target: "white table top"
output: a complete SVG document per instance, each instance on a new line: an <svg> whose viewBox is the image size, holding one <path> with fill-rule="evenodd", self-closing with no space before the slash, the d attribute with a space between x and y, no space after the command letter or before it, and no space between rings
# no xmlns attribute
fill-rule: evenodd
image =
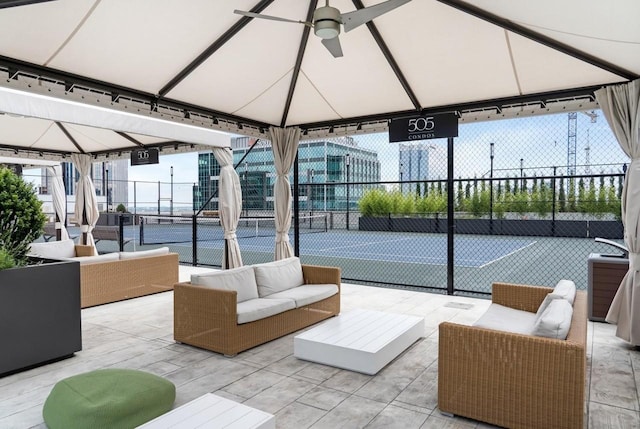
<svg viewBox="0 0 640 429"><path fill-rule="evenodd" d="M163 429L174 428L185 429L189 428L226 429L248 429L252 428L275 429L275 419L273 415L221 397L213 394L208 393L189 402L138 427L148 429Z"/></svg>

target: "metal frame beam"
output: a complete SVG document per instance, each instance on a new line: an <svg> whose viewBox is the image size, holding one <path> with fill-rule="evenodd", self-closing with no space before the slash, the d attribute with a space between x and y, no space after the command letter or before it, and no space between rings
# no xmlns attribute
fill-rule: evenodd
<svg viewBox="0 0 640 429"><path fill-rule="evenodd" d="M159 92L159 97L163 97L174 88L225 44L254 18L243 16L230 28L199 55L188 65L165 85ZM259 13L272 3L275 0L262 0L249 11L253 13Z"/></svg>
<svg viewBox="0 0 640 429"><path fill-rule="evenodd" d="M571 99L581 97L587 97L594 98L593 92L602 86L591 86L581 88L559 91L555 91L532 94L520 96L506 97L495 99L464 103L431 107L432 108L424 108L417 112L413 110L400 111L335 120L301 124L296 125L303 129L317 129L362 123L382 121L397 117L410 116L417 114L432 114L469 111L492 108L500 109L513 106L537 103L546 103L555 100Z"/></svg>
<svg viewBox="0 0 640 429"><path fill-rule="evenodd" d="M0 9L6 8L24 6L39 3L53 1L51 0L0 0Z"/></svg>
<svg viewBox="0 0 640 429"><path fill-rule="evenodd" d="M167 98L160 99L154 94L95 79L47 67L0 55L0 67L12 71L11 78L15 78L17 74L22 73L29 76L37 77L54 82L63 83L71 92L74 86L93 89L108 94L112 94L112 98L125 97L147 103L150 111L159 104L165 105L176 110L190 112L234 123L240 123L257 128L268 128L270 124L222 112Z"/></svg>
<svg viewBox="0 0 640 429"><path fill-rule="evenodd" d="M577 59L614 74L629 80L634 80L640 76L628 70L581 51L551 38L530 30L530 29L498 16L460 0L438 0L439 2L500 27L504 29L529 39Z"/></svg>
<svg viewBox="0 0 640 429"><path fill-rule="evenodd" d="M65 135L78 150L80 153L84 154L86 153L83 149L77 142L75 139L69 132L63 124L59 122L55 122L55 123Z"/></svg>
<svg viewBox="0 0 640 429"><path fill-rule="evenodd" d="M367 22L366 24L370 32L377 44L383 55L389 64L416 110L420 109L421 105L418 99L394 58L384 40L377 29L377 28L373 22ZM363 9L364 6L361 0L352 0L357 9Z"/></svg>
<svg viewBox="0 0 640 429"><path fill-rule="evenodd" d="M292 77L287 95L280 127L285 127L292 100L300 71L302 60L303 60L306 47L309 37L311 28L305 24L293 71ZM317 6L318 0L311 0L305 21L311 22L315 10Z"/></svg>

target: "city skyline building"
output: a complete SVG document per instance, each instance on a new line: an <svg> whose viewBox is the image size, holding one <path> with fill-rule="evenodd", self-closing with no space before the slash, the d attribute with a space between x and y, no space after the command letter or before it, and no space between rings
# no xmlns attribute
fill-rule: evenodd
<svg viewBox="0 0 640 429"><path fill-rule="evenodd" d="M426 181L434 178L429 176L434 169L431 160L430 151L435 150L435 146L423 143L414 143L412 144L399 144L399 151L398 163L399 172L400 190L402 193L414 191L416 187L415 183L403 183L410 181Z"/></svg>
<svg viewBox="0 0 640 429"><path fill-rule="evenodd" d="M119 159L109 161L92 163L91 172L91 177L98 197L104 197L108 208L114 210L118 204L128 205L129 200L128 191L128 176L129 160L125 159ZM66 195L71 196L76 194L76 185L79 175L73 163L69 162L61 162L62 176ZM46 168L42 168L39 194L50 194L50 184L52 179L51 175Z"/></svg>
<svg viewBox="0 0 640 429"><path fill-rule="evenodd" d="M300 142L298 149L298 176L300 209L308 211L327 211L338 210L355 209L360 198L365 190L378 185L371 185L367 183L380 181L380 162L376 151L359 147L352 137L341 137L333 139L326 139ZM243 206L245 210L273 210L273 187L276 175L273 156L270 143L247 137L232 139L234 166L241 162L237 168L243 192ZM203 207L212 196L212 201L203 208L214 211L217 207L218 180L220 168L212 152L199 152L198 157L198 185L194 193L194 205L196 209ZM288 177L293 184L293 170ZM347 183L349 183L349 191L347 194Z"/></svg>

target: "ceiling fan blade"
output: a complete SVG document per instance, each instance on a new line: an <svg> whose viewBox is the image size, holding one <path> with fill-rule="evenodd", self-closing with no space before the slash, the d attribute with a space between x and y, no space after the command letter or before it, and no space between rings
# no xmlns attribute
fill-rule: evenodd
<svg viewBox="0 0 640 429"><path fill-rule="evenodd" d="M394 9L407 3L412 0L387 0L387 1L368 7L351 12L341 14L342 22L346 33Z"/></svg>
<svg viewBox="0 0 640 429"><path fill-rule="evenodd" d="M0 0L0 9L6 8L23 6L32 4L37 3L52 1L53 0Z"/></svg>
<svg viewBox="0 0 640 429"><path fill-rule="evenodd" d="M312 25L310 22L300 21L293 20L279 17L249 12L238 10L234 10L234 13L245 16L253 18L267 19L270 20L285 22L293 23L297 23L305 25L312 27Z"/></svg>
<svg viewBox="0 0 640 429"><path fill-rule="evenodd" d="M322 39L322 43L333 56L334 57L342 57L343 55L339 39L340 38L336 36L336 37L329 39Z"/></svg>

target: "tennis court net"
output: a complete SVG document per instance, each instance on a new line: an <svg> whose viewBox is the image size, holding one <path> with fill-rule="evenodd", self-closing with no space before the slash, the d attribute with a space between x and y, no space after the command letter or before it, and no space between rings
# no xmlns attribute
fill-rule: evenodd
<svg viewBox="0 0 640 429"><path fill-rule="evenodd" d="M171 216L143 215L140 223L139 240L140 244L164 244L192 242L196 234L198 241L214 241L225 239L219 217L197 217L195 227L193 216ZM275 219L271 217L243 217L239 220L236 232L238 239L246 239L258 237L275 237ZM299 223L300 233L311 233L326 232L328 228L328 213L299 216ZM292 227L289 234L293 234Z"/></svg>

